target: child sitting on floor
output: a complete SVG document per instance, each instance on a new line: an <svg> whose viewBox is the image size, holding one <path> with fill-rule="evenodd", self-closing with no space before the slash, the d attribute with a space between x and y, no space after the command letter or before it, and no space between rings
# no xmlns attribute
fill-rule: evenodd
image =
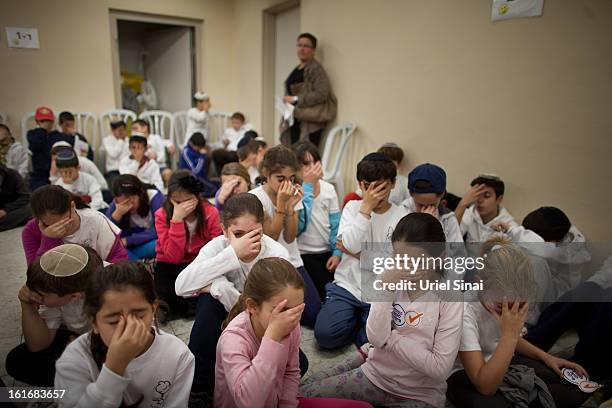
<svg viewBox="0 0 612 408"><path fill-rule="evenodd" d="M7 373L17 380L31 385L49 387L53 386L55 371L55 364L69 342L90 329L90 322L83 312L84 291L88 280L96 269L102 266L102 260L93 249L74 244L64 244L49 250L36 260L28 267L26 283L20 290L18 295L21 305L22 327L25 343L18 346L9 352L6 362Z"/></svg>

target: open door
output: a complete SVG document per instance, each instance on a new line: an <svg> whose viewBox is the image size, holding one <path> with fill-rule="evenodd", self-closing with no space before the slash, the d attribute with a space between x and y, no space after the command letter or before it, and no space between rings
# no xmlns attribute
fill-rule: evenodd
<svg viewBox="0 0 612 408"><path fill-rule="evenodd" d="M264 11L264 18L263 71L264 75L263 84L263 127L264 135L274 135L274 143L278 143L280 138L279 131L280 116L275 107L275 97L285 95L284 81L291 72L298 64L296 52L296 39L300 32L301 21L299 1L291 0Z"/></svg>
<svg viewBox="0 0 612 408"><path fill-rule="evenodd" d="M191 107L192 97L198 86L198 79L203 76L198 73L197 66L201 64L200 56L197 50L201 49L202 21L111 10L110 19L113 53L113 73L115 85L116 107L129 109L139 113L146 109L155 109L173 112L185 110ZM150 81L151 87L145 87L146 92L141 95L142 81Z"/></svg>

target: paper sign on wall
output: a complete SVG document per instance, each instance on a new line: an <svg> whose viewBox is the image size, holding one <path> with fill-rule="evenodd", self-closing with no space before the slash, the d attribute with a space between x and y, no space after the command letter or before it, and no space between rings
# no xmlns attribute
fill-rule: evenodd
<svg viewBox="0 0 612 408"><path fill-rule="evenodd" d="M544 0L492 0L492 13L491 17L492 21L496 21L519 18L539 16L542 15L542 12Z"/></svg>
<svg viewBox="0 0 612 408"><path fill-rule="evenodd" d="M38 30L34 28L6 27L6 31L7 37L8 47L17 48L31 48L36 49L40 48L39 43Z"/></svg>

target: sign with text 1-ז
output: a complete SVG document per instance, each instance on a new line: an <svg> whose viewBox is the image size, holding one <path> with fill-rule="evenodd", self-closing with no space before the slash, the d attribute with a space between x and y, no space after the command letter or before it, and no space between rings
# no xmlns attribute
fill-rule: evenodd
<svg viewBox="0 0 612 408"><path fill-rule="evenodd" d="M8 47L17 48L24 48L39 49L40 47L39 43L38 30L34 28L6 27L6 31L7 37Z"/></svg>

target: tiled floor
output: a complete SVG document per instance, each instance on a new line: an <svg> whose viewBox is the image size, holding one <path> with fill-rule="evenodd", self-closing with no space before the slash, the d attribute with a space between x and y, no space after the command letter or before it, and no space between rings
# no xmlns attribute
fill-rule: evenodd
<svg viewBox="0 0 612 408"><path fill-rule="evenodd" d="M21 286L25 283L26 269L26 264L21 242L21 228L5 232L0 232L0 276L2 276L2 285L0 285L0 321L2 325L0 332L0 376L7 386L17 385L11 377L6 374L5 365L5 357L8 352L22 341L20 308L17 294ZM350 354L357 351L354 346L348 346L340 350L332 351L321 350L317 345L313 337L313 331L302 327L302 340L301 349L307 356L309 360L309 370L305 378L324 367L333 366ZM175 335L187 343L193 322L192 320L179 319L167 323L162 329ZM570 356L575 339L570 336L566 336L559 341L553 350L559 355ZM589 400L584 406L594 407L593 401Z"/></svg>
<svg viewBox="0 0 612 408"><path fill-rule="evenodd" d="M2 322L2 330L0 330L0 376L8 387L15 383L12 378L6 374L5 365L5 358L7 353L22 341L20 305L17 296L20 287L25 283L26 269L26 264L21 242L21 228L5 232L0 232L0 276L2 276L2 285L0 285L0 322ZM302 349L309 359L309 373L316 371L321 365L332 365L343 358L348 353L356 349L352 346L338 351L324 351L319 349L314 340L312 330L302 328ZM187 343L193 322L192 320L179 319L167 323L162 329L175 335Z"/></svg>

